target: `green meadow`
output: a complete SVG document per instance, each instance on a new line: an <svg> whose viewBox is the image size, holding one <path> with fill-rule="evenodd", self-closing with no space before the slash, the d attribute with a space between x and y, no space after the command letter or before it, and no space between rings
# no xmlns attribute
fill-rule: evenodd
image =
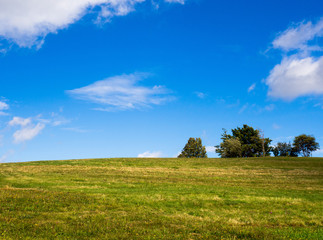
<svg viewBox="0 0 323 240"><path fill-rule="evenodd" d="M323 158L272 158L228 159L96 159L57 161L46 161L0 164L0 239L215 239L323 239Z"/></svg>

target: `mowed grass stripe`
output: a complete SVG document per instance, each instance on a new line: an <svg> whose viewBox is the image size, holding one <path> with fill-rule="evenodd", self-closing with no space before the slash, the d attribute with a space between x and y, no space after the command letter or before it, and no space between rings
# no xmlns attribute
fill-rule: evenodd
<svg viewBox="0 0 323 240"><path fill-rule="evenodd" d="M323 172L323 158L252 158L248 159L95 159L60 161L47 161L0 164L0 239L185 239L322 239L323 198L322 194Z"/></svg>

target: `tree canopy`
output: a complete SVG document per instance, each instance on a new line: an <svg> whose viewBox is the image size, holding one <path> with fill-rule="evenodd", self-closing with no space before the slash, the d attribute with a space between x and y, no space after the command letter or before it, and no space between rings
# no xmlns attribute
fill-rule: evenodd
<svg viewBox="0 0 323 240"><path fill-rule="evenodd" d="M238 139L234 138L230 138L225 140L220 144L220 146L216 152L220 154L222 158L230 158L241 157L242 155L242 148L241 143Z"/></svg>
<svg viewBox="0 0 323 240"><path fill-rule="evenodd" d="M277 146L272 147L272 151L275 157L280 156L285 156L297 157L298 155L295 149L295 148L292 147L291 143L279 142L275 145Z"/></svg>
<svg viewBox="0 0 323 240"><path fill-rule="evenodd" d="M202 141L201 138L190 138L187 143L184 147L181 153L178 157L179 158L207 158L207 155L205 146L202 145Z"/></svg>
<svg viewBox="0 0 323 240"><path fill-rule="evenodd" d="M241 145L241 156L237 150L232 157L238 157L239 155L242 157L255 157L266 156L270 155L270 151L271 149L270 144L272 140L268 138L265 138L261 136L259 131L245 124L242 128L238 127L231 130L232 135L228 134L225 129L221 139L223 141L220 145L216 146L216 152L222 157L228 157L228 153L232 153L233 148L232 146L232 142L226 142L230 139L235 139L235 146L238 146L237 141L239 141Z"/></svg>
<svg viewBox="0 0 323 240"><path fill-rule="evenodd" d="M303 134L298 136L297 136L294 138L293 147L297 153L302 155L304 157L310 157L313 151L315 151L319 149L319 143L317 143L315 137L310 135Z"/></svg>

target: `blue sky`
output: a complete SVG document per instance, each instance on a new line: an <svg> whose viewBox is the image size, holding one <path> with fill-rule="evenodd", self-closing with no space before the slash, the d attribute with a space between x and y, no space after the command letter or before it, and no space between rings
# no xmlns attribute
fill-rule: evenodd
<svg viewBox="0 0 323 240"><path fill-rule="evenodd" d="M273 143L280 141L292 141L294 136L301 134L313 134L323 148L323 2L318 0L255 1L175 0L80 0L76 1L56 0L37 1L5 0L0 2L0 162L63 159L113 157L174 157L181 151L189 137L201 137L210 157L217 157L212 146L219 144L223 128L230 129L247 124L264 131L265 136L273 139ZM323 156L321 149L313 156Z"/></svg>

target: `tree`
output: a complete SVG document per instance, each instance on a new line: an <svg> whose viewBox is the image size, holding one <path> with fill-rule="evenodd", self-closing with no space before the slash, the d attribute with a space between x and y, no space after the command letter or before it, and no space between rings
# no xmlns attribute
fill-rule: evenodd
<svg viewBox="0 0 323 240"><path fill-rule="evenodd" d="M231 138L227 139L220 144L220 146L216 146L216 152L223 158L230 158L241 157L242 155L242 148L241 144L239 140L235 138Z"/></svg>
<svg viewBox="0 0 323 240"><path fill-rule="evenodd" d="M242 147L242 157L258 157L262 155L263 155L263 145L264 147L265 155L269 155L270 149L271 151L270 145L271 141L273 141L268 138L264 138L262 139L261 140L259 131L245 124L244 124L242 128L237 127L236 129L232 129L232 133L233 137L237 138L240 140Z"/></svg>
<svg viewBox="0 0 323 240"><path fill-rule="evenodd" d="M296 153L294 148L292 147L291 143L279 142L278 142L276 146L272 148L272 151L275 157L280 156L286 156L297 157L297 153Z"/></svg>
<svg viewBox="0 0 323 240"><path fill-rule="evenodd" d="M216 152L220 154L222 158L223 157L225 157L221 154L225 152L224 147L226 146L225 142L229 139L236 139L240 142L241 146L241 156L244 157L255 157L266 156L270 155L270 151L271 149L270 144L272 140L268 138L261 137L260 134L259 130L255 130L255 129L247 125L243 125L242 129L238 127L236 129L232 129L232 135L228 134L227 133L225 129L222 135L221 139L223 140L223 144L218 146L216 146Z"/></svg>
<svg viewBox="0 0 323 240"><path fill-rule="evenodd" d="M207 158L207 155L205 146L202 145L202 140L199 138L190 138L185 146L182 151L178 158Z"/></svg>
<svg viewBox="0 0 323 240"><path fill-rule="evenodd" d="M294 139L293 146L297 154L301 154L304 157L310 157L313 151L320 149L319 147L319 143L317 143L315 137L310 135L302 134L303 135L296 136Z"/></svg>

